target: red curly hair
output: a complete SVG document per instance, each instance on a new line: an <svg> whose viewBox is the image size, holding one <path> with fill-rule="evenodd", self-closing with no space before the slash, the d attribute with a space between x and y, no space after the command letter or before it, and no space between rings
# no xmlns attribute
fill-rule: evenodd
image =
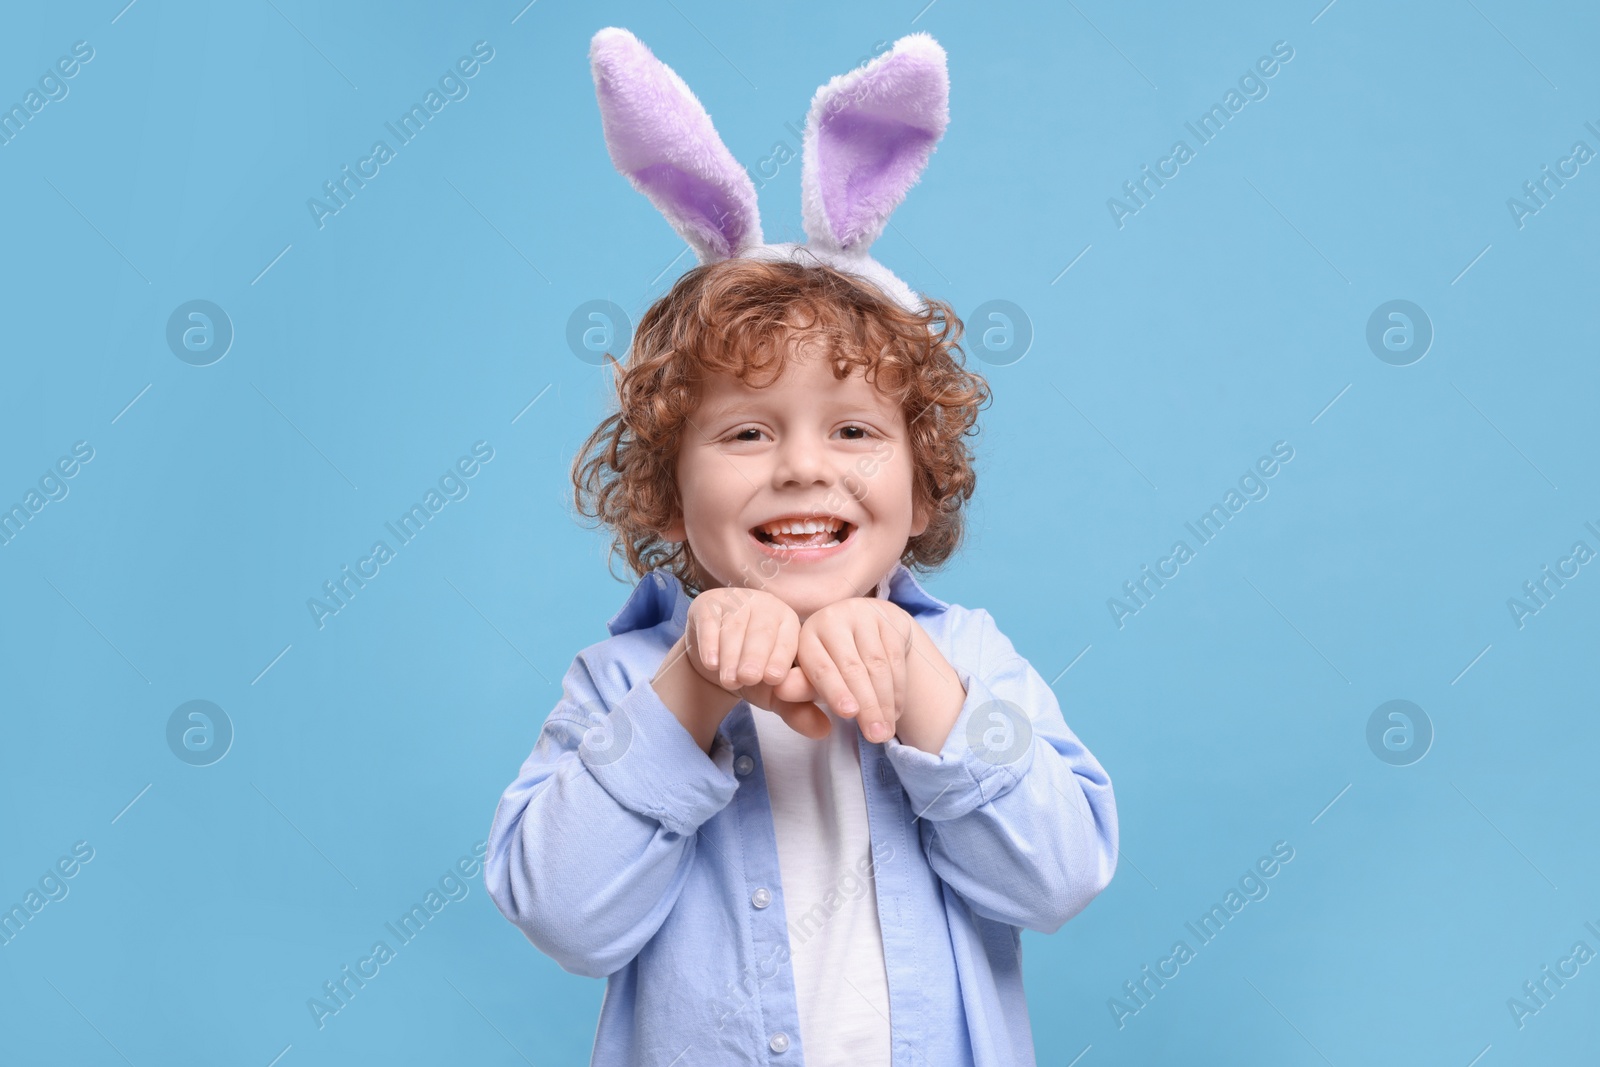
<svg viewBox="0 0 1600 1067"><path fill-rule="evenodd" d="M924 313L911 313L865 280L824 265L735 257L689 269L641 318L626 366L611 358L619 407L593 431L579 451L573 466L574 503L580 515L598 520L614 532L610 557L621 555L638 578L659 567L673 574L691 596L706 589L705 575L687 542L666 542L659 533L682 515L675 470L680 436L698 406L705 376L720 370L758 388L780 378L789 360L787 340L797 333L832 357L835 377L842 380L856 367L887 396L897 398L906 420L914 470L913 498L931 518L923 533L910 538L899 561L924 572L942 564L957 550L964 532L962 505L974 494L976 476L967 438L975 434L978 411L992 399L985 379L964 368L958 343L964 326L946 302L928 299ZM771 370L765 383L752 377Z"/></svg>

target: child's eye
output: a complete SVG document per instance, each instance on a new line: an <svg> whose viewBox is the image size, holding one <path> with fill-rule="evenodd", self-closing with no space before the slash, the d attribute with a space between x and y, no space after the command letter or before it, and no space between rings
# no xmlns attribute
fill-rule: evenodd
<svg viewBox="0 0 1600 1067"><path fill-rule="evenodd" d="M759 438L746 435L761 435L765 432L758 427L747 427L733 431L726 440L749 443ZM874 435L869 429L859 424L849 424L842 428L839 432L849 435L853 432L858 436L847 436L846 440L864 440Z"/></svg>

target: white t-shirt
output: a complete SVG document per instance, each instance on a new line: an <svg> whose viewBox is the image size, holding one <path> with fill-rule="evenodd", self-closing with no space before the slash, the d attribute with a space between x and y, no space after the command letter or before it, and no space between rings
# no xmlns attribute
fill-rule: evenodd
<svg viewBox="0 0 1600 1067"><path fill-rule="evenodd" d="M776 713L751 705L774 821L805 1067L889 1067L891 1055L888 988L873 874L871 846L855 719L841 719L828 709L831 733L819 742L795 732ZM876 595L887 598L887 582L881 582Z"/></svg>
<svg viewBox="0 0 1600 1067"><path fill-rule="evenodd" d="M855 722L830 715L832 728L827 738L815 742L794 731L776 713L752 705L771 806L778 851L805 1067L887 1067L890 1062L889 1001Z"/></svg>

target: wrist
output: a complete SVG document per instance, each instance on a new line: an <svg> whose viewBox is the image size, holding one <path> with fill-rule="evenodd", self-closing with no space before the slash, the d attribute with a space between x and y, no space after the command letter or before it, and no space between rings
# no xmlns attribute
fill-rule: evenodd
<svg viewBox="0 0 1600 1067"><path fill-rule="evenodd" d="M690 661L685 637L681 636L668 651L650 684L658 696L694 739L701 749L709 754L718 725L742 698L706 680Z"/></svg>
<svg viewBox="0 0 1600 1067"><path fill-rule="evenodd" d="M897 723L896 737L902 743L934 755L940 754L966 701L967 690L958 673L919 625L913 633L913 649L907 660L906 712Z"/></svg>

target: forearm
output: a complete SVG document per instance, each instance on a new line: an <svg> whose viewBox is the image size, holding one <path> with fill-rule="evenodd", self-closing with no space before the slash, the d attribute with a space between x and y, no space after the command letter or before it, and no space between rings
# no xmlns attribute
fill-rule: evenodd
<svg viewBox="0 0 1600 1067"><path fill-rule="evenodd" d="M506 791L495 814L484 881L495 904L538 948L571 973L601 978L623 967L652 936L674 904L685 866L694 858L693 837L678 836L617 802L575 758L556 760L554 739L540 741L550 756ZM555 724L546 730L580 736L588 724Z"/></svg>
<svg viewBox="0 0 1600 1067"><path fill-rule="evenodd" d="M688 658L685 637L681 636L667 653L651 684L664 705L669 709L694 739L701 749L709 754L718 726L740 699L737 695L708 682L695 671Z"/></svg>
<svg viewBox="0 0 1600 1067"><path fill-rule="evenodd" d="M490 833L484 880L495 903L534 943L571 972L599 977L621 968L648 941L671 908L692 861L699 827L728 804L737 788L730 749L718 748L714 756L700 748L645 676L631 676L615 663L601 660L598 678L581 653L563 680L563 697L541 728L535 748L501 798Z"/></svg>
<svg viewBox="0 0 1600 1067"><path fill-rule="evenodd" d="M1107 884L1115 867L1118 837L1114 795L1106 772L1064 723L1054 692L996 631L990 631L994 657L982 669L960 668L968 691L952 727L946 727L943 747L931 753L897 737L885 749L921 821L921 841L936 873L983 916L1050 933L1083 908Z"/></svg>
<svg viewBox="0 0 1600 1067"><path fill-rule="evenodd" d="M1079 744L1035 735L1025 775L1026 779L959 816L943 820L924 818L919 834L934 871L981 915L1048 934L1082 910L1108 884L1117 863L1118 834L1114 796L1109 779ZM939 814L937 804L926 815Z"/></svg>

